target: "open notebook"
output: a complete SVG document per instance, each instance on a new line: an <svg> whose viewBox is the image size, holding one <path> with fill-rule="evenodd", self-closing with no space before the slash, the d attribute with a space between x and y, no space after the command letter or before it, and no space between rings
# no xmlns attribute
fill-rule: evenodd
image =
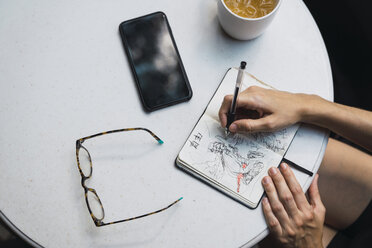
<svg viewBox="0 0 372 248"><path fill-rule="evenodd" d="M218 116L218 112L225 95L230 94L234 91L238 68L231 68L227 72L217 90L183 146L177 158L176 162L178 166L242 203L252 208L256 208L264 192L261 182L270 167L279 165L291 142L299 126L295 125L272 133L231 134L225 138L224 128L221 128ZM244 78L241 91L253 85L269 88L270 87L249 74L245 72Z"/></svg>

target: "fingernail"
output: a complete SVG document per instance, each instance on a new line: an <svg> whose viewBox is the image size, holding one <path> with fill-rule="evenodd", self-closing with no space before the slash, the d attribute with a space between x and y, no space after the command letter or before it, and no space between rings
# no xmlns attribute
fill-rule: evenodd
<svg viewBox="0 0 372 248"><path fill-rule="evenodd" d="M269 177L264 177L263 180L263 184L269 184L270 182L270 181Z"/></svg>
<svg viewBox="0 0 372 248"><path fill-rule="evenodd" d="M268 202L268 201L267 197L264 197L262 201L263 201L264 204L267 204Z"/></svg>
<svg viewBox="0 0 372 248"><path fill-rule="evenodd" d="M272 168L271 167L269 171L271 175L275 175L277 172L277 168L273 167Z"/></svg>
<svg viewBox="0 0 372 248"><path fill-rule="evenodd" d="M229 128L230 131L232 132L236 132L237 128L237 125L235 124L231 124Z"/></svg>
<svg viewBox="0 0 372 248"><path fill-rule="evenodd" d="M286 163L281 163L281 169L286 170L288 166L287 165Z"/></svg>

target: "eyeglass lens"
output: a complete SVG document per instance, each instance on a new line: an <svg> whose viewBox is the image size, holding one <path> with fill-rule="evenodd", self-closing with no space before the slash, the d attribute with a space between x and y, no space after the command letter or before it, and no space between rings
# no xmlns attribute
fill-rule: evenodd
<svg viewBox="0 0 372 248"><path fill-rule="evenodd" d="M84 147L80 147L78 155L79 157L79 165L81 170L85 177L89 177L90 176L92 171L91 160L90 154L88 152Z"/></svg>
<svg viewBox="0 0 372 248"><path fill-rule="evenodd" d="M87 191L87 195L86 199L92 213L98 220L102 220L104 217L103 206L102 208L101 203L96 193L91 191Z"/></svg>

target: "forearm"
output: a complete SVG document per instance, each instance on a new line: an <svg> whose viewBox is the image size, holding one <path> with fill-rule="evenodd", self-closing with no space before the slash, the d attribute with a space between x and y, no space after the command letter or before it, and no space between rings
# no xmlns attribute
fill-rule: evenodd
<svg viewBox="0 0 372 248"><path fill-rule="evenodd" d="M372 112L367 111L331 102L323 99L317 96L308 96L307 104L306 104L301 111L301 120L306 123L314 124L328 129L371 151L372 151Z"/></svg>

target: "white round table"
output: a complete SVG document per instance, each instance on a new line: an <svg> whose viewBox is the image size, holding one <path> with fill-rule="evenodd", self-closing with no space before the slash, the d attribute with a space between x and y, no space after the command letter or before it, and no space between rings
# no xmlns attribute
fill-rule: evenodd
<svg viewBox="0 0 372 248"><path fill-rule="evenodd" d="M314 93L332 101L333 97L332 77L327 53L320 33L311 15L301 0L284 0L272 24L262 36L252 41L239 41L231 39L220 28L216 14L216 0L181 1L161 0L156 1L90 0L75 1L23 0L1 0L0 8L0 145L0 216L10 227L29 243L38 247L250 247L268 234L261 207L251 210L178 169L174 162L179 151L228 68L239 64L242 59L247 61L247 71L278 89L296 92ZM143 111L117 27L122 21L160 10L167 15L194 94L190 101L150 113ZM96 165L89 185L97 190L105 208L107 221L134 216L163 207L183 195L183 200L164 212L138 220L104 227L96 227L89 215L85 202L75 156L75 139L112 129L138 126L149 128L164 140L165 144L148 153L124 157L122 166ZM302 126L287 154L288 158L314 171L318 170L328 139L328 133L324 130L308 126ZM310 185L311 178L301 173L295 172L304 189ZM136 150L136 146L123 142L131 149Z"/></svg>

